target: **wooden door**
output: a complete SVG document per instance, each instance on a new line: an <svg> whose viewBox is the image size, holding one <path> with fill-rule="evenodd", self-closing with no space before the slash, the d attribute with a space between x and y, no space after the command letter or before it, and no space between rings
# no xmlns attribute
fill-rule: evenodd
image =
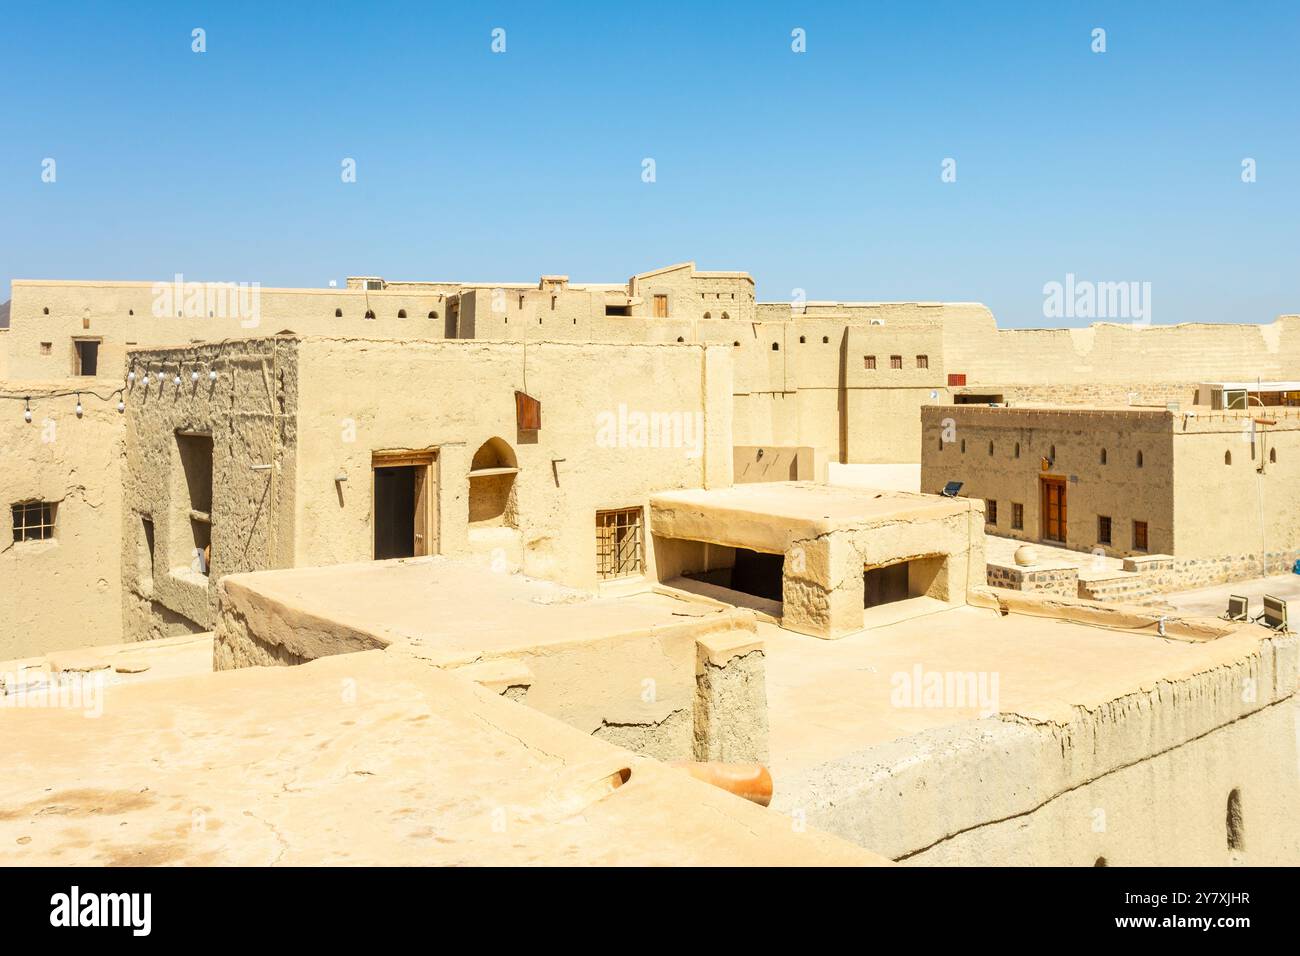
<svg viewBox="0 0 1300 956"><path fill-rule="evenodd" d="M1066 483L1064 479L1041 477L1041 535L1043 539L1062 543L1066 542L1067 515L1066 492Z"/></svg>
<svg viewBox="0 0 1300 956"><path fill-rule="evenodd" d="M414 556L424 556L430 554L428 494L429 488L429 465L422 465L414 468Z"/></svg>
<svg viewBox="0 0 1300 956"><path fill-rule="evenodd" d="M439 553L438 474L438 456L435 450L405 451L380 451L372 454L373 483L372 514L376 537L373 555L377 558L435 555ZM387 490L387 500L381 492L381 482ZM398 521L401 528L388 527ZM398 500L390 500L393 494L400 496Z"/></svg>

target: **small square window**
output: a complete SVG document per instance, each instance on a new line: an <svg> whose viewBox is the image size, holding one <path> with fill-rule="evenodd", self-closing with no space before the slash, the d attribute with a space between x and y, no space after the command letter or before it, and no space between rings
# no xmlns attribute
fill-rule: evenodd
<svg viewBox="0 0 1300 956"><path fill-rule="evenodd" d="M631 576L643 573L644 568L642 522L642 508L629 508L596 512L597 571L600 578L607 579Z"/></svg>
<svg viewBox="0 0 1300 956"><path fill-rule="evenodd" d="M876 356L872 355L868 355L864 357L864 365L866 369L871 370L876 369Z"/></svg>
<svg viewBox="0 0 1300 956"><path fill-rule="evenodd" d="M1012 508L1012 530L1023 530L1023 504L1019 503L1013 503Z"/></svg>
<svg viewBox="0 0 1300 956"><path fill-rule="evenodd" d="M11 510L14 543L22 542L53 539L55 535L55 523L58 503L50 502L33 501L13 504Z"/></svg>
<svg viewBox="0 0 1300 956"><path fill-rule="evenodd" d="M1098 516L1098 540L1099 544L1109 545L1112 544L1112 524L1110 516Z"/></svg>
<svg viewBox="0 0 1300 956"><path fill-rule="evenodd" d="M928 369L928 355L916 355L916 368L921 369Z"/></svg>
<svg viewBox="0 0 1300 956"><path fill-rule="evenodd" d="M891 355L890 364L891 369L903 369L902 355Z"/></svg>
<svg viewBox="0 0 1300 956"><path fill-rule="evenodd" d="M41 342L39 347L40 355L50 355L52 352L52 342Z"/></svg>

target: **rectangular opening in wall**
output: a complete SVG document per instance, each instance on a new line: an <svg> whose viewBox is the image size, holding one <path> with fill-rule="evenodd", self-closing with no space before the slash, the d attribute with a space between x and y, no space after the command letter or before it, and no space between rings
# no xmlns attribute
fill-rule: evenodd
<svg viewBox="0 0 1300 956"><path fill-rule="evenodd" d="M375 560L415 557L437 553L436 520L436 498L433 469L436 454L431 451L414 452L376 453L372 456L373 482L373 555Z"/></svg>
<svg viewBox="0 0 1300 956"><path fill-rule="evenodd" d="M872 607L907 599L910 595L908 585L908 565L906 561L881 567L869 568L864 571L864 607Z"/></svg>
<svg viewBox="0 0 1300 956"><path fill-rule="evenodd" d="M644 549L642 508L634 508L596 511L597 572L601 579L611 579L638 575L644 573Z"/></svg>
<svg viewBox="0 0 1300 956"><path fill-rule="evenodd" d="M988 499L985 501L986 507L986 524L993 525L997 525L998 521L998 504L996 500Z"/></svg>
<svg viewBox="0 0 1300 956"><path fill-rule="evenodd" d="M75 339L73 343L74 347L74 365L73 374L77 376L96 376L98 371L99 348L101 343L101 339Z"/></svg>
<svg viewBox="0 0 1300 956"><path fill-rule="evenodd" d="M205 575L209 573L211 558L211 535L213 492L213 440L210 434L177 431L176 438L181 480L174 487L173 507L174 519L172 523L174 542L171 546L174 566L181 566Z"/></svg>
<svg viewBox="0 0 1300 956"><path fill-rule="evenodd" d="M1023 530L1023 504L1019 503L1013 503L1012 508L1012 530Z"/></svg>
<svg viewBox="0 0 1300 956"><path fill-rule="evenodd" d="M605 315L608 317L630 317L632 308L628 305L605 305Z"/></svg>
<svg viewBox="0 0 1300 956"><path fill-rule="evenodd" d="M704 542L688 542L697 552L682 571L680 581L700 582L698 586L688 586L686 590L743 607L748 607L779 618L782 612L784 564L784 556L736 547L715 545Z"/></svg>
<svg viewBox="0 0 1300 956"><path fill-rule="evenodd" d="M55 525L57 513L57 502L29 501L11 504L11 513L14 542L49 540L55 537Z"/></svg>
<svg viewBox="0 0 1300 956"><path fill-rule="evenodd" d="M934 597L941 600L947 600L946 586L943 582L946 559L942 554L864 568L864 607L868 608L924 596Z"/></svg>
<svg viewBox="0 0 1300 956"><path fill-rule="evenodd" d="M731 578L728 586L733 590L779 603L783 601L783 580L784 556L740 548L735 548L735 564L731 570Z"/></svg>
<svg viewBox="0 0 1300 956"><path fill-rule="evenodd" d="M1098 516L1098 544L1109 545L1112 543L1112 525L1110 516Z"/></svg>

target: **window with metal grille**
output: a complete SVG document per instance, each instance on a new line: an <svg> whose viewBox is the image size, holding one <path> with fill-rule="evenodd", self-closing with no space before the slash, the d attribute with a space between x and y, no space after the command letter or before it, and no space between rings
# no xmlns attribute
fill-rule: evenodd
<svg viewBox="0 0 1300 956"><path fill-rule="evenodd" d="M52 539L55 535L55 522L58 503L34 501L14 504L11 507L13 530L13 540L17 542Z"/></svg>
<svg viewBox="0 0 1300 956"><path fill-rule="evenodd" d="M890 362L891 369L903 369L902 355L891 355Z"/></svg>
<svg viewBox="0 0 1300 956"><path fill-rule="evenodd" d="M627 508L614 510L596 512L597 559L598 573L601 578L615 578L635 575L643 573L643 553L642 508Z"/></svg>
<svg viewBox="0 0 1300 956"><path fill-rule="evenodd" d="M1013 503L1012 508L1012 528L1015 530L1023 530L1023 503Z"/></svg>
<svg viewBox="0 0 1300 956"><path fill-rule="evenodd" d="M997 500L986 499L986 523L996 525L998 520L998 515Z"/></svg>
<svg viewBox="0 0 1300 956"><path fill-rule="evenodd" d="M872 355L864 356L864 365L866 369L876 369L876 356Z"/></svg>
<svg viewBox="0 0 1300 956"><path fill-rule="evenodd" d="M928 355L916 355L916 367L920 369L928 369Z"/></svg>
<svg viewBox="0 0 1300 956"><path fill-rule="evenodd" d="M1135 550L1144 551L1148 551L1148 526L1146 521L1133 521L1133 546Z"/></svg>
<svg viewBox="0 0 1300 956"><path fill-rule="evenodd" d="M1098 544L1112 544L1112 525L1110 516L1098 516Z"/></svg>

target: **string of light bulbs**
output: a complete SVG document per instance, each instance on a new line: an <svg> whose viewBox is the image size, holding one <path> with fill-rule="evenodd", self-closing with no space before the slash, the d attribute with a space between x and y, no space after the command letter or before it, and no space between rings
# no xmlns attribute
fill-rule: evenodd
<svg viewBox="0 0 1300 956"><path fill-rule="evenodd" d="M155 380L160 389L167 380L167 372L160 366L155 373L146 366L139 374L133 366L128 371L126 385L115 389L103 395L93 389L70 389L39 393L35 397L30 393L0 393L0 399L19 401L24 403L23 415L24 421L29 423L33 420L32 407L33 396L38 402L48 400L76 396L74 412L79 419L84 415L83 395L87 395L108 403L116 398L116 410L120 413L125 413L125 401L128 390L139 384L146 387ZM172 385L178 388L185 384L182 376L183 366L178 366L171 377ZM189 382L195 385L204 377L196 367L190 371ZM208 369L206 376L208 382L215 383L219 377L216 369Z"/></svg>
<svg viewBox="0 0 1300 956"><path fill-rule="evenodd" d="M154 375L146 367L140 377L133 368L128 371L127 380L130 386L141 380L146 385L154 380ZM156 373L156 380L160 386L166 379L166 372L160 367ZM179 386L183 384L180 367L173 376L172 381L175 386ZM191 383L197 383L201 376L199 370L193 369L189 376ZM208 370L207 377L209 381L215 382L219 374L214 370Z"/></svg>
<svg viewBox="0 0 1300 956"><path fill-rule="evenodd" d="M34 397L39 401L76 396L75 414L79 418L84 415L83 395L88 395L106 402L111 401L115 396L118 400L116 406L118 413L125 412L125 389L119 388L103 395L91 389L57 391L42 393ZM0 394L0 398L24 402L23 419L27 422L32 422L32 394Z"/></svg>

